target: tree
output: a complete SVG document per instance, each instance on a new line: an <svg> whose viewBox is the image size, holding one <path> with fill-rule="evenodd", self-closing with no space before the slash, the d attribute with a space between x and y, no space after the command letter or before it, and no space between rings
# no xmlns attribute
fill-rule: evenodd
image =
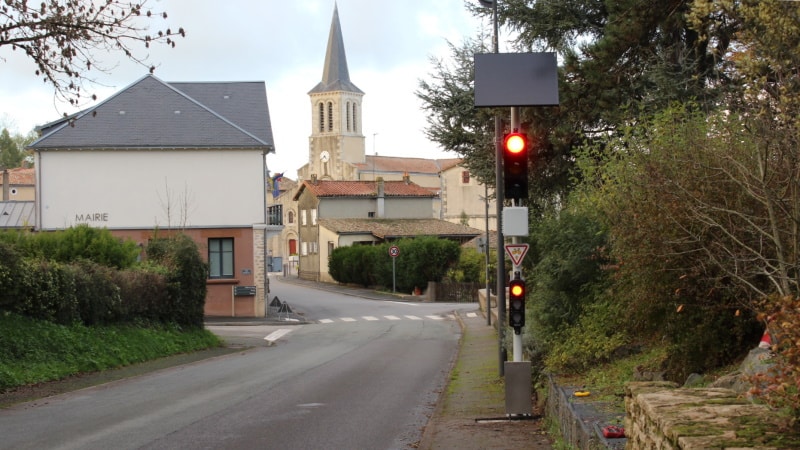
<svg viewBox="0 0 800 450"><path fill-rule="evenodd" d="M19 167L24 158L24 154L20 149L15 141L11 136L6 128L3 128L0 134L0 168L5 169Z"/></svg>
<svg viewBox="0 0 800 450"><path fill-rule="evenodd" d="M146 6L147 0L138 3L119 0L107 0L100 2L89 0L62 0L30 5L27 0L6 0L0 7L0 47L9 46L14 50L23 51L37 66L35 74L54 87L57 97L67 100L76 106L81 99L90 97L82 92L83 83L91 80L88 75L92 69L107 71L96 55L117 51L139 64L146 66L147 57L134 50L134 45L140 44L145 49L153 43L161 43L174 47L176 36L185 37L184 28L160 30L148 35L142 21L168 17L166 12L155 12ZM151 73L156 69L150 65Z"/></svg>

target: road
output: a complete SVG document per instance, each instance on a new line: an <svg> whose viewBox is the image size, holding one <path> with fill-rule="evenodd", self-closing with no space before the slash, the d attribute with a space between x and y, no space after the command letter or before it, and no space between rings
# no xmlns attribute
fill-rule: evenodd
<svg viewBox="0 0 800 450"><path fill-rule="evenodd" d="M231 342L253 347L224 356L0 410L0 448L119 449L127 448L170 449L234 448L287 449L355 448L384 449L412 448L434 407L456 353L460 330L451 313L456 309L474 310L476 305L428 304L359 298L281 282L279 277L272 282L271 291L312 323L307 325L218 326L210 328Z"/></svg>

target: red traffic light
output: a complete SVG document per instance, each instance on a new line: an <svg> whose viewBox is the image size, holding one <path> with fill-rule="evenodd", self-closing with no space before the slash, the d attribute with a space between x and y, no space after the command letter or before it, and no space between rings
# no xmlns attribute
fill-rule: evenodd
<svg viewBox="0 0 800 450"><path fill-rule="evenodd" d="M526 136L522 133L514 132L506 135L504 141L504 148L506 152L513 154L518 154L527 150L527 140Z"/></svg>

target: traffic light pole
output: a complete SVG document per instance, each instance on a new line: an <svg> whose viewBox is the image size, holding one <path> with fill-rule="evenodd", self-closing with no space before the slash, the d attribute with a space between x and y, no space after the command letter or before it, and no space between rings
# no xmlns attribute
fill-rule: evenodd
<svg viewBox="0 0 800 450"><path fill-rule="evenodd" d="M522 352L522 335L515 332L513 336L513 361L518 362L523 361ZM519 107L511 107L510 115L511 119L511 130L517 130L520 128ZM522 268L520 264L513 264L512 269L512 278L516 277L517 273L519 273L520 277L524 279L522 275ZM520 238L517 236L512 236L512 244L519 244ZM521 200L514 200L515 206L521 206Z"/></svg>
<svg viewBox="0 0 800 450"><path fill-rule="evenodd" d="M495 138L496 160L496 205L497 227L497 321L499 360L499 375L504 377L504 366L507 359L507 355L504 343L506 308L505 285L505 249L502 229L502 223L503 205L505 196L503 179L504 175L503 168L503 148L502 144L503 134L503 126L501 117L498 114L495 118Z"/></svg>

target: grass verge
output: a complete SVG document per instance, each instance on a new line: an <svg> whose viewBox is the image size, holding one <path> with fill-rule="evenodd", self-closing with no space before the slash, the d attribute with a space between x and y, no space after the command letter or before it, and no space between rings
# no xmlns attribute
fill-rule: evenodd
<svg viewBox="0 0 800 450"><path fill-rule="evenodd" d="M167 356L222 346L222 342L212 333L201 328L183 329L174 325L119 325L88 327L79 324L67 326L36 320L3 311L0 315L0 392L23 386L63 379L74 375L123 367Z"/></svg>

